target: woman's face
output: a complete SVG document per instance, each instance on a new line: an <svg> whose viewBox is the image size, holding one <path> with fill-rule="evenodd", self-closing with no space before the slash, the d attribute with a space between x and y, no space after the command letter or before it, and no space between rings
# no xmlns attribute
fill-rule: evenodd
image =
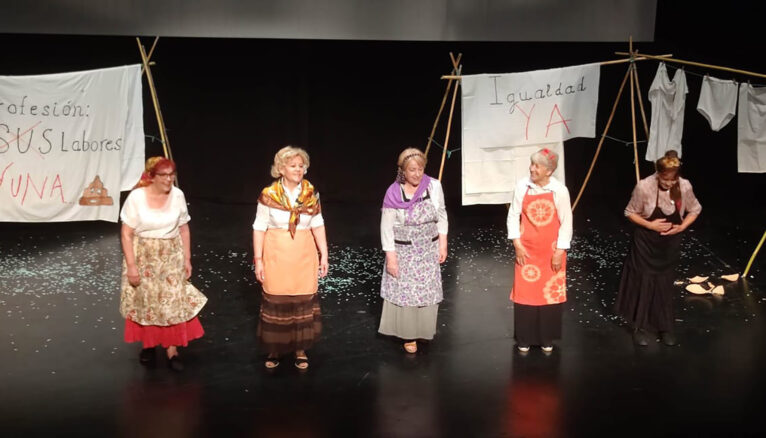
<svg viewBox="0 0 766 438"><path fill-rule="evenodd" d="M658 174L658 179L660 187L664 190L668 190L678 183L678 171L666 171Z"/></svg>
<svg viewBox="0 0 766 438"><path fill-rule="evenodd" d="M410 159L405 165L403 170L405 182L414 187L417 187L420 183L422 179L424 172L424 167L419 164L416 160Z"/></svg>
<svg viewBox="0 0 766 438"><path fill-rule="evenodd" d="M542 165L534 162L532 162L529 169L530 173L530 178L532 182L540 186L546 185L549 181L550 176L552 175L553 171Z"/></svg>
<svg viewBox="0 0 766 438"><path fill-rule="evenodd" d="M289 182L293 184L300 184L303 178L305 173L304 162L300 155L296 155L287 161L279 170L284 179Z"/></svg>
<svg viewBox="0 0 766 438"><path fill-rule="evenodd" d="M169 166L165 166L155 170L154 176L152 180L152 184L155 188L161 192L166 193L170 192L176 175L175 171Z"/></svg>

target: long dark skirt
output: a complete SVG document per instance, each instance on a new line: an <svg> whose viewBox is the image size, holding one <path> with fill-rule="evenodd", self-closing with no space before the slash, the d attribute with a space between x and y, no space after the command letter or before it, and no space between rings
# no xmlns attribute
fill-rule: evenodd
<svg viewBox="0 0 766 438"><path fill-rule="evenodd" d="M674 318L673 305L675 268L680 257L680 235L662 236L657 232L638 227L635 231L632 245L623 268L615 309L633 328L655 331L672 331Z"/></svg>
<svg viewBox="0 0 766 438"><path fill-rule="evenodd" d="M319 300L317 294L305 295L271 295L263 292L257 336L264 352L279 355L309 349L318 338L321 332L321 324Z"/></svg>
<svg viewBox="0 0 766 438"><path fill-rule="evenodd" d="M562 326L562 316L564 303L536 306L514 303L514 336L517 343L522 345L531 346L535 345L544 346L551 346L553 341L561 338Z"/></svg>

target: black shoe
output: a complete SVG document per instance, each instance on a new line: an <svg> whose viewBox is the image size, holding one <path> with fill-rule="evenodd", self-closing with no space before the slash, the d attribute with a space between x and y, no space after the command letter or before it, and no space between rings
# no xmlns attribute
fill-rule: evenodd
<svg viewBox="0 0 766 438"><path fill-rule="evenodd" d="M140 353L139 358L139 362L144 365L149 365L154 363L156 357L155 352L155 348L143 348Z"/></svg>
<svg viewBox="0 0 766 438"><path fill-rule="evenodd" d="M173 371L177 372L181 372L184 370L184 366L178 355L176 355L169 359L168 360L168 367Z"/></svg>
<svg viewBox="0 0 766 438"><path fill-rule="evenodd" d="M661 342L667 346L673 346L677 345L677 340L673 333L671 332L665 331L660 333L660 338Z"/></svg>
<svg viewBox="0 0 766 438"><path fill-rule="evenodd" d="M639 346L647 346L648 342L646 332L642 329L635 329L633 335L633 339L635 344Z"/></svg>

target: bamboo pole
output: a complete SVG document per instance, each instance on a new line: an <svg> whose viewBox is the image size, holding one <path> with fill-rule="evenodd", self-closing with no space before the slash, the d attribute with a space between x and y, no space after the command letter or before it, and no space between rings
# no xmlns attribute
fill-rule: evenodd
<svg viewBox="0 0 766 438"><path fill-rule="evenodd" d="M757 254L766 240L766 230L760 241L752 255L742 275L743 278L747 276Z"/></svg>
<svg viewBox="0 0 766 438"><path fill-rule="evenodd" d="M147 78L158 124L164 153L165 157L172 160L172 154L170 150L170 147L165 128L164 122L159 104L159 102L150 67L148 63L148 58L144 48L141 43L140 38L136 37L137 42L142 58L142 60Z"/></svg>
<svg viewBox="0 0 766 438"><path fill-rule="evenodd" d="M634 164L635 166L636 180L637 184L640 180L639 167L639 160L637 150L637 139L636 126L634 88L634 83L635 75L634 64L630 63L629 70L631 81L630 87L631 107L632 133L633 137ZM632 35L629 41L631 54L633 52L632 47Z"/></svg>
<svg viewBox="0 0 766 438"><path fill-rule="evenodd" d="M719 70L762 78L766 78L766 74L731 68L727 67L701 63L673 58L668 58L660 56L641 54L637 56L645 58L671 62ZM623 52L614 52L618 55L629 55Z"/></svg>
<svg viewBox="0 0 766 438"><path fill-rule="evenodd" d="M450 110L446 131L445 139L439 172L438 178L441 182L448 147L451 128L457 92L459 87L459 83L456 83L453 91L453 95Z"/></svg>
<svg viewBox="0 0 766 438"><path fill-rule="evenodd" d="M432 128L431 132L429 136L427 145L425 149L425 155L427 158L429 151L430 147L437 127L449 94L450 89L454 81L455 80L450 80L447 85L445 90L441 104ZM462 53L458 54L457 59L454 58L452 52L450 52L450 56L453 66L452 73L453 75L457 72L458 66L462 56Z"/></svg>
<svg viewBox="0 0 766 438"><path fill-rule="evenodd" d="M591 175L610 126L614 116L623 91L625 85L630 75L630 68L626 73L617 95L610 115L599 142L591 164L587 174L576 198L572 206L572 210L574 211L582 195Z"/></svg>
<svg viewBox="0 0 766 438"><path fill-rule="evenodd" d="M148 54L147 55L147 63L148 65L152 65L155 63L151 62L151 58L156 47L159 37L155 37L155 38L151 48ZM143 75L145 71L145 67L142 66L142 69L141 74Z"/></svg>
<svg viewBox="0 0 766 438"><path fill-rule="evenodd" d="M647 141L649 137L649 129L642 99L642 95L638 79L637 66L634 62L633 66L634 72L634 85L635 85L642 117L644 127Z"/></svg>
<svg viewBox="0 0 766 438"><path fill-rule="evenodd" d="M607 61L603 61L598 63L600 65L610 65L631 62L631 58L624 59ZM441 79L452 80L458 79L462 79L462 76L453 74L451 75L445 75L441 76ZM656 58L664 59L669 58L673 56L672 54L665 54L663 55L657 55ZM649 60L654 58L647 58L640 56L638 56L632 59L636 61Z"/></svg>

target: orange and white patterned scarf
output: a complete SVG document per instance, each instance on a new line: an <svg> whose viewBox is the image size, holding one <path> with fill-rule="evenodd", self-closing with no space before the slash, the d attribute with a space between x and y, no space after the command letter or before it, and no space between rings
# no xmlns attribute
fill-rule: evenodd
<svg viewBox="0 0 766 438"><path fill-rule="evenodd" d="M321 207L318 194L315 194L314 186L307 180L303 179L301 183L301 190L295 205L292 206L280 179L263 189L259 198L259 202L270 208L275 208L290 212L290 217L288 227L291 237L294 237L300 218L300 214L307 214L313 216L321 213Z"/></svg>

